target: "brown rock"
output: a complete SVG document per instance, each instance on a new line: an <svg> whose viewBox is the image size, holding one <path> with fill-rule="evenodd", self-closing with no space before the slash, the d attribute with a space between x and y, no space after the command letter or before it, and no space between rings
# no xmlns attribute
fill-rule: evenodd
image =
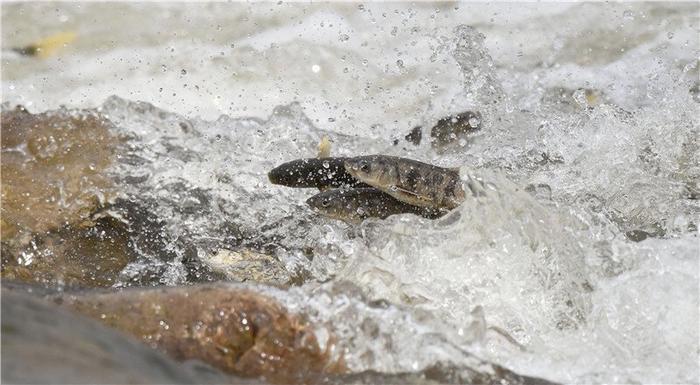
<svg viewBox="0 0 700 385"><path fill-rule="evenodd" d="M330 354L334 345L332 339L325 344L326 349L321 348L310 324L301 316L289 313L274 300L266 296L235 285L203 285L161 289L127 290L117 293L66 296L59 298L61 302L77 311L138 338L179 360L198 359L225 371L248 377L263 377L267 380L278 383L314 383L325 374L345 372L342 357L334 357Z"/></svg>
<svg viewBox="0 0 700 385"><path fill-rule="evenodd" d="M62 286L75 287L110 287L116 283L121 272L127 264L137 258L136 251L129 246L129 231L125 223L108 216L95 220L90 227L69 226L34 237L29 245L7 251L3 250L2 263L2 277L27 282L35 282L48 287Z"/></svg>
<svg viewBox="0 0 700 385"><path fill-rule="evenodd" d="M106 176L106 169L112 163L115 147L121 141L110 132L111 123L93 112L60 110L33 115L21 107L2 113L2 156L1 171L2 175L0 223L2 239L2 276L27 281L37 281L48 285L111 286L119 273L134 256L127 246L126 226L114 218L104 218L94 222L91 218L96 208L114 195L115 189L110 178Z"/></svg>
<svg viewBox="0 0 700 385"><path fill-rule="evenodd" d="M2 133L1 194L2 204L0 230L4 242L26 242L32 234L54 230L67 224L78 224L86 220L98 203L109 198L113 192L111 181L103 174L112 161L113 150L119 140L109 132L110 122L96 114L85 112L70 112L63 110L38 114L31 114L22 108L9 111L3 111L1 121Z"/></svg>

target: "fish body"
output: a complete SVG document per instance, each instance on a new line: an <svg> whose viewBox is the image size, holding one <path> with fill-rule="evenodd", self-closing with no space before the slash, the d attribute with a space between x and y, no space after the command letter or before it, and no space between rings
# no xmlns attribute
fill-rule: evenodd
<svg viewBox="0 0 700 385"><path fill-rule="evenodd" d="M465 195L459 175L458 169L440 167L410 159L383 155L373 155L349 158L344 161L346 172L356 179L380 190L405 203L416 206L450 210L456 207L464 201Z"/></svg>
<svg viewBox="0 0 700 385"><path fill-rule="evenodd" d="M348 223L357 224L368 218L377 218L384 219L392 215L409 213L433 219L441 216L445 213L437 209L413 206L398 200L376 188L356 188L352 189L333 189L315 195L307 200L307 204L317 212L325 216L343 221Z"/></svg>
<svg viewBox="0 0 700 385"><path fill-rule="evenodd" d="M303 188L317 188L322 189L344 187L370 187L356 179L346 171L345 164L346 157L329 157L327 158L313 158L299 159L285 163L275 168L268 173L269 180L274 184L282 185L290 187Z"/></svg>

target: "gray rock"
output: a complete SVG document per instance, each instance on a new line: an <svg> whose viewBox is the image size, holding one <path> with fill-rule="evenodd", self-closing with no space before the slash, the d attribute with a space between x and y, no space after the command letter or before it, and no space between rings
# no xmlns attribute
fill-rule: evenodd
<svg viewBox="0 0 700 385"><path fill-rule="evenodd" d="M159 352L118 332L105 327L94 321L72 313L55 305L22 292L18 289L10 290L2 288L2 383L25 384L140 384L235 383L258 384L258 381L244 380L224 374L202 363L196 362L178 363Z"/></svg>

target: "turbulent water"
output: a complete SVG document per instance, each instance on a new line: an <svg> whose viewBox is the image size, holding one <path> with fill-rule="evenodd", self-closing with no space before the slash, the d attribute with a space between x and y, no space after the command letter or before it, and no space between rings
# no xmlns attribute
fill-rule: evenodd
<svg viewBox="0 0 700 385"><path fill-rule="evenodd" d="M413 371L441 362L469 363L470 352L521 373L563 382L672 383L699 382L700 143L698 58L699 4L458 4L454 3L310 5L280 2L252 4L5 4L2 10L2 102L25 105L32 113L60 107L94 108L114 123L114 131L128 138L109 174L120 182L120 195L110 210L118 217L136 205L157 219L156 249L145 247L120 276L119 287L149 277L157 284L175 285L198 279L199 270L190 265L222 249L248 247L273 254L300 285L287 290L261 287L291 309L302 311L328 328L316 331L320 341L335 332L350 370ZM352 226L315 215L303 202L314 192L271 185L265 173L286 160L315 156L322 136L332 139L332 155L392 154L460 168L463 181L481 192L438 221L405 214ZM481 112L481 131L437 150L425 140L417 147L403 139L415 125L432 126L440 117L469 110ZM77 40L47 60L20 57L7 50L60 31L76 31ZM523 349L495 330L507 331Z"/></svg>

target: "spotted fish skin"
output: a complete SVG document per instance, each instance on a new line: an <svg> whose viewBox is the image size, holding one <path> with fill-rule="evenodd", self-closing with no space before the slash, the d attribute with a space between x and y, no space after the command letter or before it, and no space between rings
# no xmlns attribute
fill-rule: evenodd
<svg viewBox="0 0 700 385"><path fill-rule="evenodd" d="M451 210L461 204L465 198L465 194L459 174L458 169L440 167L410 159L384 155L372 155L349 158L345 160L345 169L354 178L386 193L403 202L417 206Z"/></svg>
<svg viewBox="0 0 700 385"><path fill-rule="evenodd" d="M290 187L303 188L318 188L323 189L337 187L370 187L359 181L350 175L344 167L345 157L329 157L321 159L315 158L299 159L285 163L275 168L268 173L269 180L274 184L282 185Z"/></svg>
<svg viewBox="0 0 700 385"><path fill-rule="evenodd" d="M375 218L384 219L392 215L409 213L432 219L441 217L445 213L437 209L414 206L398 200L378 189L372 188L356 188L352 189L336 189L325 191L315 195L307 200L307 204L320 214L352 224L358 224L368 218Z"/></svg>

